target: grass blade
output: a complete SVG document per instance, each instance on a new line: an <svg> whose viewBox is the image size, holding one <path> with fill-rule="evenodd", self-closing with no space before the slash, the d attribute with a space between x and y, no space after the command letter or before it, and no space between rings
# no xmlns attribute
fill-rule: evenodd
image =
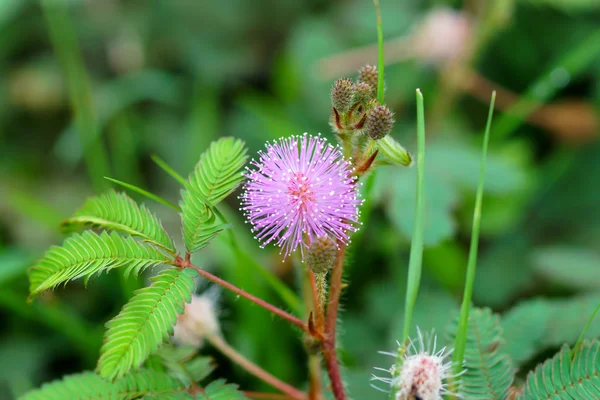
<svg viewBox="0 0 600 400"><path fill-rule="evenodd" d="M417 137L418 145L417 168L417 195L415 215L416 221L413 233L411 246L408 275L402 343L406 343L409 336L413 311L416 303L420 281L422 265L423 242L424 230L425 188L425 137L424 114L423 96L418 88L416 92L417 104Z"/></svg>
<svg viewBox="0 0 600 400"><path fill-rule="evenodd" d="M107 177L103 177L107 180L117 184L140 194L159 203L167 206L173 209L178 212L181 212L180 207L156 195L138 187L118 180L113 178Z"/></svg>
<svg viewBox="0 0 600 400"><path fill-rule="evenodd" d="M479 176L479 181L476 196L476 201L474 211L471 240L463 299L461 307L460 317L455 340L453 359L453 370L454 374L460 373L462 369L467 338L467 334L472 295L475 278L479 238L482 203L484 188L486 162L492 117L494 108L496 93L493 91L491 99L484 137ZM453 384L454 388L451 391L455 393L460 379L459 377Z"/></svg>

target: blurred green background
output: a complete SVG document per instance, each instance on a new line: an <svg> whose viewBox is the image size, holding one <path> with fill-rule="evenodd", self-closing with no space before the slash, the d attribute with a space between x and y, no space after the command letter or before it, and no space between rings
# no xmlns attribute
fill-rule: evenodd
<svg viewBox="0 0 600 400"><path fill-rule="evenodd" d="M370 0L88 0L66 1L0 0L0 322L0 398L9 399L64 374L94 368L105 321L114 316L140 282L123 282L116 273L95 279L86 290L79 281L27 305L26 270L49 246L62 240L59 224L91 195L111 187L104 175L144 187L176 203L180 186L150 160L156 153L182 174L188 174L210 141L225 135L243 138L253 155L267 140L305 132L329 135L330 85L343 74L352 77L361 65L376 62L375 12ZM415 87L425 95L428 139L425 272L414 321L425 329L435 328L440 336L461 299L483 128L491 90L498 90L484 201L479 265L474 303L501 311L508 351L524 370L565 342L574 343L594 307L600 302L600 3L596 0L511 0L417 1L381 0L384 36L387 42L386 102L397 114L393 136L411 150L415 151ZM400 334L408 252L414 219L415 169L383 168L377 171L363 229L354 238L340 334L346 378L354 399L385 398L368 386L373 366L389 366L377 350L391 350ZM306 383L306 359L295 329L225 292L220 303L223 334L241 352L277 376L300 387ZM193 260L251 292L283 307L281 300L249 264L231 259L225 242L216 241ZM237 234L253 257L298 291L298 262L282 263L275 249L260 250L241 220L235 196L227 200ZM208 348L220 364L214 376L223 376L249 390L265 387ZM178 215L145 199L175 236L180 231ZM600 336L599 321L591 326L589 336Z"/></svg>

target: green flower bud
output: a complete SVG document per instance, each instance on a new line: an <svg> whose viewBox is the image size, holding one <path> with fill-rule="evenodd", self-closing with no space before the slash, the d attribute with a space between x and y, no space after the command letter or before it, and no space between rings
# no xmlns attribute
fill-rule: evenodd
<svg viewBox="0 0 600 400"><path fill-rule="evenodd" d="M335 109L340 113L346 113L350 109L353 104L355 92L355 85L350 79L346 78L342 78L335 82L332 88L331 94L332 104Z"/></svg>
<svg viewBox="0 0 600 400"><path fill-rule="evenodd" d="M366 65L359 70L358 82L363 82L371 86L375 90L378 85L378 71L376 66L370 65Z"/></svg>
<svg viewBox="0 0 600 400"><path fill-rule="evenodd" d="M372 99L375 95L375 88L369 84L365 82L360 82L355 85L356 96L355 94L355 100L359 102L366 102Z"/></svg>
<svg viewBox="0 0 600 400"><path fill-rule="evenodd" d="M305 261L308 267L316 274L320 274L328 272L333 266L337 253L338 247L334 240L325 234L313 241L310 246Z"/></svg>
<svg viewBox="0 0 600 400"><path fill-rule="evenodd" d="M371 109L368 113L366 121L366 133L374 140L378 140L383 138L388 135L391 131L395 122L392 111L386 105L378 105Z"/></svg>
<svg viewBox="0 0 600 400"><path fill-rule="evenodd" d="M409 152L408 152L397 142L390 136L387 136L380 140L376 142L380 153L386 158L387 162L386 164L406 166L412 166L412 158Z"/></svg>

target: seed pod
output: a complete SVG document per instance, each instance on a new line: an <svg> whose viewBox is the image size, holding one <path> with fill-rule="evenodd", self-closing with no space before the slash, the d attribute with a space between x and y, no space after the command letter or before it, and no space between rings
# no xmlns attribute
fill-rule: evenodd
<svg viewBox="0 0 600 400"><path fill-rule="evenodd" d="M374 140L382 139L390 133L395 122L392 111L385 105L378 105L368 112L366 123L366 130L369 136Z"/></svg>
<svg viewBox="0 0 600 400"><path fill-rule="evenodd" d="M314 240L310 246L306 259L306 265L316 274L320 274L325 273L333 267L337 251L337 246L334 240L325 235Z"/></svg>
<svg viewBox="0 0 600 400"><path fill-rule="evenodd" d="M375 88L369 84L365 82L360 82L355 85L356 96L355 94L355 101L360 102L366 102L374 98L375 94Z"/></svg>
<svg viewBox="0 0 600 400"><path fill-rule="evenodd" d="M375 90L378 85L378 71L376 66L370 65L366 65L359 70L359 74L358 81L363 82L371 86Z"/></svg>
<svg viewBox="0 0 600 400"><path fill-rule="evenodd" d="M346 113L350 108L353 104L355 92L355 85L350 79L346 78L342 78L335 82L332 88L331 94L332 104L337 111L341 113Z"/></svg>

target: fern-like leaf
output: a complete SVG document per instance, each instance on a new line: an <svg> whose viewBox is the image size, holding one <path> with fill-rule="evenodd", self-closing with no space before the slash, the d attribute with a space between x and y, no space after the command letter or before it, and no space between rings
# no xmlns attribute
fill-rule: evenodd
<svg viewBox="0 0 600 400"><path fill-rule="evenodd" d="M215 205L229 195L239 185L243 178L239 171L243 167L247 160L245 144L242 140L226 137L212 143L207 151L203 153L188 180L190 187L198 191L205 200L211 205Z"/></svg>
<svg viewBox="0 0 600 400"><path fill-rule="evenodd" d="M136 276L142 271L150 267L171 262L171 259L153 246L137 241L130 237L123 237L114 232L110 234L103 232L99 235L91 231L86 231L81 234L76 234L66 239L62 246L53 246L28 272L30 283L30 294L34 296L45 290L78 278L85 277L86 284L90 277L117 267L126 267L124 273L127 278L132 272Z"/></svg>
<svg viewBox="0 0 600 400"><path fill-rule="evenodd" d="M198 275L193 269L180 270L176 269L167 269L151 279L153 285L138 290L118 315L106 324L107 330L98 365L98 371L103 378L114 379L122 376L134 368L138 368L145 360L153 352L172 334L177 315L183 312L185 303L190 301L191 295L195 284L193 278Z"/></svg>
<svg viewBox="0 0 600 400"><path fill-rule="evenodd" d="M145 370L140 371L130 374L115 382L106 381L96 374L91 372L86 372L67 376L60 380L45 384L40 388L29 392L19 398L19 400L124 400L135 399L146 395L161 398L165 394L181 391L185 388L182 383L166 374L155 371Z"/></svg>
<svg viewBox="0 0 600 400"><path fill-rule="evenodd" d="M186 247L189 252L194 252L199 250L204 247L223 230L229 227L229 225L219 223L212 209L203 202L197 194L198 192L193 189L188 189L182 193L181 213L183 230L183 236Z"/></svg>
<svg viewBox="0 0 600 400"><path fill-rule="evenodd" d="M125 194L110 191L100 196L88 199L84 205L70 218L63 222L63 226L68 229L79 225L100 227L109 230L114 230L138 237L167 251L172 254L176 252L174 244L172 240L165 231L160 221L145 205L138 206L136 202Z"/></svg>
<svg viewBox="0 0 600 400"><path fill-rule="evenodd" d="M563 346L560 352L528 374L527 380L522 394L516 398L522 400L562 399L577 400L600 399L600 343L597 339L589 343L586 339L572 361L573 352L567 345Z"/></svg>
<svg viewBox="0 0 600 400"><path fill-rule="evenodd" d="M514 377L515 370L511 360L503 351L502 330L499 317L492 313L490 309L474 309L470 313L467 341L465 352L465 372L461 377L461 393L468 399L493 400L505 400ZM456 334L458 324L454 323L449 330L452 336Z"/></svg>
<svg viewBox="0 0 600 400"><path fill-rule="evenodd" d="M232 138L223 138L212 143L208 150L203 154L189 177L187 186L182 195L181 211L184 239L187 250L191 252L199 250L223 230L228 225L219 224L212 207L233 192L243 179L243 175L239 172L247 160L246 149L243 141Z"/></svg>

